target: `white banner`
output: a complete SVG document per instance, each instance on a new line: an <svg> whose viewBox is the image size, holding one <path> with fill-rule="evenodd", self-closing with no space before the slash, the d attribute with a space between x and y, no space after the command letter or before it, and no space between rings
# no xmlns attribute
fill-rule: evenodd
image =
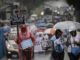
<svg viewBox="0 0 80 60"><path fill-rule="evenodd" d="M45 50L43 50L41 45L42 41L42 38L36 38L36 43L34 47L34 52L43 52Z"/></svg>

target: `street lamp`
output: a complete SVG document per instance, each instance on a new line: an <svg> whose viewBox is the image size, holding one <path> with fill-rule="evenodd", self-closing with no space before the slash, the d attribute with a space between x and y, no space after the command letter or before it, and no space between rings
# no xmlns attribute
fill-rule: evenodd
<svg viewBox="0 0 80 60"><path fill-rule="evenodd" d="M44 14L43 10L41 13L41 16L45 15Z"/></svg>

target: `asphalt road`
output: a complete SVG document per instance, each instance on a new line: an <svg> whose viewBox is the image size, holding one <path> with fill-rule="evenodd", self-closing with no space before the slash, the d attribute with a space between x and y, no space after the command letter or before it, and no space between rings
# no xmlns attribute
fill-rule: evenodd
<svg viewBox="0 0 80 60"><path fill-rule="evenodd" d="M35 54L34 59L32 60L50 60L51 56L51 53L46 53L48 54L42 53L38 53L40 54ZM65 52L65 55L64 60L69 60L69 58L67 54L67 52ZM17 59L8 59L11 60L19 60Z"/></svg>

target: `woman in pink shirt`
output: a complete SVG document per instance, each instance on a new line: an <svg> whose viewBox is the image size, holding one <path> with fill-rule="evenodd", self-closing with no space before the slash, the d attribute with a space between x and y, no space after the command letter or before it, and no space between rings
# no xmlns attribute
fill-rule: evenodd
<svg viewBox="0 0 80 60"><path fill-rule="evenodd" d="M35 39L33 35L29 32L27 26L24 24L23 23L20 27L20 31L21 30L17 39L16 42L18 46L19 52L19 60L32 60L32 49L34 45L35 41ZM26 43L29 39L30 42L30 38L31 39L33 46L32 45L31 48L29 44ZM22 43L25 41L26 45L27 46L29 45L29 47L27 47L24 48L24 46L22 46Z"/></svg>

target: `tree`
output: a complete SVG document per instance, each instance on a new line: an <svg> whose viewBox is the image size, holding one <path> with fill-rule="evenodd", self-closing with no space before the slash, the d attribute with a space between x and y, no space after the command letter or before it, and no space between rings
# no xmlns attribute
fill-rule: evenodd
<svg viewBox="0 0 80 60"><path fill-rule="evenodd" d="M44 11L44 14L47 15L52 15L52 10L51 10L48 8L47 7Z"/></svg>
<svg viewBox="0 0 80 60"><path fill-rule="evenodd" d="M0 0L0 6L4 5L3 4L3 0Z"/></svg>
<svg viewBox="0 0 80 60"><path fill-rule="evenodd" d="M66 1L70 4L68 5L73 5L75 9L75 15L78 22L80 22L80 0L68 0Z"/></svg>
<svg viewBox="0 0 80 60"><path fill-rule="evenodd" d="M22 4L26 6L27 6L28 14L30 15L32 9L34 9L43 3L45 0L16 0L18 1Z"/></svg>
<svg viewBox="0 0 80 60"><path fill-rule="evenodd" d="M73 5L76 9L80 9L80 0L68 0L66 1L70 4L68 5Z"/></svg>

